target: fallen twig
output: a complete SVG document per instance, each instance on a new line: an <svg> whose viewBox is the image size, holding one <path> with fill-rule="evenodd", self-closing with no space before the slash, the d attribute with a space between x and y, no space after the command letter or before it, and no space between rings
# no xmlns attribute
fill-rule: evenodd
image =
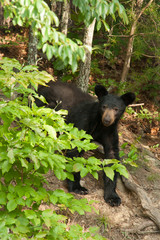
<svg viewBox="0 0 160 240"><path fill-rule="evenodd" d="M139 103L137 104L130 104L129 107L133 107L142 106L145 104L143 103Z"/></svg>

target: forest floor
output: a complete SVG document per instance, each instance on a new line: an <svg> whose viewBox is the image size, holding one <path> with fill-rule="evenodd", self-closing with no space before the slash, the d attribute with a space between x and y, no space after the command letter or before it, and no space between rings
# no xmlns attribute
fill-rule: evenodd
<svg viewBox="0 0 160 240"><path fill-rule="evenodd" d="M102 173L100 172L98 181L88 174L85 178L82 179L82 183L89 190L89 194L84 197L90 200L94 200L93 205L99 214L93 211L82 216L78 215L77 213L73 214L64 211L63 214L66 214L68 218L68 225L77 223L84 227L84 231L92 226L99 226L99 233L103 235L106 239L113 240L152 240L160 240L160 149L158 145L160 142L159 123L155 121L150 122L146 119L137 119L136 115L125 113L123 118L120 123L119 130L120 142L120 146L124 143L129 143L124 150L126 154L131 150L130 147L132 146L136 147L138 154L137 167L127 166L128 170L131 176L131 184L138 186L138 189L143 190L143 194L141 195L139 190L135 193L132 189L128 190L127 184L125 184L119 179L117 187L117 191L122 200L122 204L118 207L111 207L103 200L103 180ZM15 33L7 32L0 31L0 40L1 44L0 49L0 57L6 57L15 58L22 63L27 62L27 32L22 36L21 32ZM60 188L67 192L66 183L58 180L51 172L46 176L49 183L46 188L53 190ZM52 65L45 60L44 63L40 61L41 67L50 73L53 73ZM149 109L151 113L158 109L153 103L145 100L145 106ZM95 152L96 156L102 157L101 153ZM42 210L50 206L41 205ZM85 154L85 157L94 153L90 152ZM81 198L82 196L74 194L76 198ZM136 106L134 111L138 111Z"/></svg>

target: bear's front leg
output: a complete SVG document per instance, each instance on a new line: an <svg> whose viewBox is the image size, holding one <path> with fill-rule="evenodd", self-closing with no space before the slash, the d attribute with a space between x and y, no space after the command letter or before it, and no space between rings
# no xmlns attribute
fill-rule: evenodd
<svg viewBox="0 0 160 240"><path fill-rule="evenodd" d="M119 206L121 204L121 200L117 193L116 192L117 175L117 174L115 171L115 175L113 181L107 177L105 173L104 174L104 199L109 205L113 207L115 206Z"/></svg>
<svg viewBox="0 0 160 240"><path fill-rule="evenodd" d="M80 183L80 173L78 172L79 173L74 173L74 181L70 181L72 180L67 179L68 187L68 191L70 192L74 192L79 194L84 195L88 194L88 190L86 188L81 186Z"/></svg>
<svg viewBox="0 0 160 240"><path fill-rule="evenodd" d="M119 206L121 204L121 200L117 193L116 192L117 177L118 173L116 171L114 177L113 181L107 177L105 173L104 174L104 200L113 207L115 206ZM108 139L106 138L105 144L103 144L105 155L105 159L110 159L112 154L111 155L111 150L112 150L116 159L119 159L119 155L118 140L118 135L116 131L115 130L115 134L114 134ZM106 166L110 166L112 165L108 165Z"/></svg>

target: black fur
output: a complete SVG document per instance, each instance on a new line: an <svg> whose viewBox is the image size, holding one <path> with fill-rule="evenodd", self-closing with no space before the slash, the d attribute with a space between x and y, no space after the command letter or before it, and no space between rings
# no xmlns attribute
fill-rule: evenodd
<svg viewBox="0 0 160 240"><path fill-rule="evenodd" d="M83 93L81 90L71 84L58 83L51 83L49 88L45 88L39 92L45 97L49 104L48 106L52 106L56 107L56 100L61 101L61 105L59 107L69 110L67 122L72 123L79 129L84 129L87 133L92 135L93 139L103 145L105 155L105 159L115 158L119 160L119 144L118 133L117 128L118 122L125 110L126 106L130 104L134 101L135 97L135 93L127 93L121 96L109 95L107 91L104 86L98 85L95 88L95 92L98 98L98 101L94 101L96 100L88 94ZM120 206L121 200L116 191L117 173L115 173L114 181L110 180L104 173L104 200L112 206ZM88 190L80 185L80 173L74 173L75 178L74 182L68 180L68 188L70 192L74 192L82 194L87 194ZM74 153L70 155L73 157Z"/></svg>

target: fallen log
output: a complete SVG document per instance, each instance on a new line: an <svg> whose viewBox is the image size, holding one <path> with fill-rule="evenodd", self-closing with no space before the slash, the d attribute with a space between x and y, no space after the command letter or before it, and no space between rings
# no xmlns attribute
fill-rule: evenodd
<svg viewBox="0 0 160 240"><path fill-rule="evenodd" d="M127 179L124 177L122 177L122 182L123 182L125 187L129 190L137 194L138 197L141 203L142 208L145 215L146 216L150 218L156 225L158 228L159 230L160 228L160 210L153 206L153 204L150 198L144 189L135 182L130 174L129 173L129 178Z"/></svg>

